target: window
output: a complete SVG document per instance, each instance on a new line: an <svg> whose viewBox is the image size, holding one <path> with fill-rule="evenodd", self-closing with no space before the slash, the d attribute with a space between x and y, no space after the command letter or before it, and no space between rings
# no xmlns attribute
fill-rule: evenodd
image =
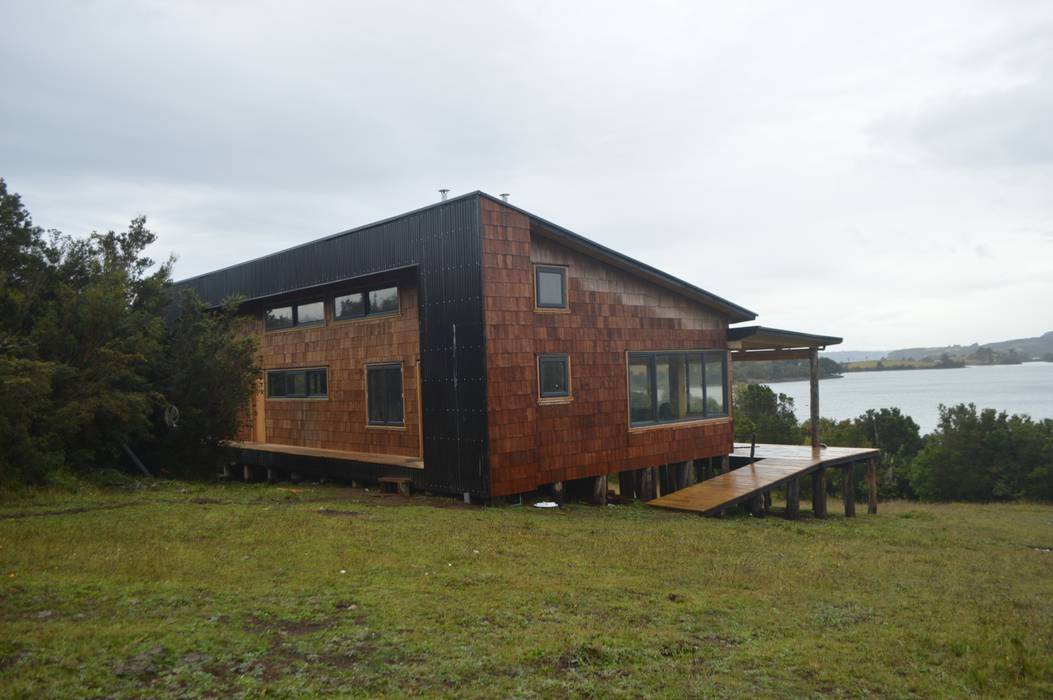
<svg viewBox="0 0 1053 700"><path fill-rule="evenodd" d="M536 265L535 270L535 282L536 304L537 308L546 309L567 309L566 280L567 267L560 266Z"/></svg>
<svg viewBox="0 0 1053 700"><path fill-rule="evenodd" d="M369 425L386 426L400 426L404 425L402 366L398 363L367 365L367 387L368 421Z"/></svg>
<svg viewBox="0 0 1053 700"><path fill-rule="evenodd" d="M334 302L334 319L341 320L399 313L400 307L398 288L393 286L385 288L353 293L335 297Z"/></svg>
<svg viewBox="0 0 1053 700"><path fill-rule="evenodd" d="M562 354L560 355L539 355L538 360L539 384L539 393L541 398L570 397L570 386L569 355Z"/></svg>
<svg viewBox="0 0 1053 700"><path fill-rule="evenodd" d="M365 301L365 296L362 292L341 296L334 298L334 318L340 320L365 316L366 312Z"/></svg>
<svg viewBox="0 0 1053 700"><path fill-rule="evenodd" d="M323 301L315 301L291 306L286 306L267 309L265 313L265 330L276 330L295 327L295 326L325 324L324 305Z"/></svg>
<svg viewBox="0 0 1053 700"><path fill-rule="evenodd" d="M631 426L707 418L727 415L725 394L726 378L726 354L720 351L704 352L688 352L630 353L628 369L629 413Z"/></svg>
<svg viewBox="0 0 1053 700"><path fill-rule="evenodd" d="M267 398L327 398L327 376L325 368L314 368L312 369L277 370L267 371Z"/></svg>

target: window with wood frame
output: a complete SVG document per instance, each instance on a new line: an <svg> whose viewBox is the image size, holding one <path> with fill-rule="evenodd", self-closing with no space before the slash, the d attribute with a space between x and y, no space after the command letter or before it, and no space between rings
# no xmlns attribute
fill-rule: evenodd
<svg viewBox="0 0 1053 700"><path fill-rule="evenodd" d="M556 265L540 265L535 265L535 304L537 309L568 309L567 292L567 267Z"/></svg>
<svg viewBox="0 0 1053 700"><path fill-rule="evenodd" d="M266 309L264 317L266 331L286 329L301 326L319 325L325 323L324 302L320 300Z"/></svg>
<svg viewBox="0 0 1053 700"><path fill-rule="evenodd" d="M267 371L267 398L327 398L327 370L323 368L306 368L304 369L273 370Z"/></svg>
<svg viewBox="0 0 1053 700"><path fill-rule="evenodd" d="M403 373L401 363L367 364L367 387L368 423L372 426L404 426Z"/></svg>
<svg viewBox="0 0 1053 700"><path fill-rule="evenodd" d="M570 398L570 365L569 354L543 354L538 356L539 398L544 399Z"/></svg>
<svg viewBox="0 0 1053 700"><path fill-rule="evenodd" d="M675 352L631 352L628 359L629 417L631 427L728 416L726 391L727 377L726 353L722 351L679 351Z"/></svg>
<svg viewBox="0 0 1053 700"><path fill-rule="evenodd" d="M339 320L396 314L400 311L399 295L397 286L382 287L336 296L333 301L333 320Z"/></svg>

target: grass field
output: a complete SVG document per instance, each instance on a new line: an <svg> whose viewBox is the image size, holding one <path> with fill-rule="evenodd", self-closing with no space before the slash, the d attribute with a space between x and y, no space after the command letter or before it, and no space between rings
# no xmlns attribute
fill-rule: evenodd
<svg viewBox="0 0 1053 700"><path fill-rule="evenodd" d="M75 496L47 493L0 502L0 689L2 697L311 697L324 694L354 696L547 697L581 696L728 697L1050 697L1053 689L1053 507L1034 505L956 505L882 504L881 514L848 520L708 519L638 505L545 511L523 507L478 508L439 498L405 499L345 488L166 483L133 490L97 491Z"/></svg>

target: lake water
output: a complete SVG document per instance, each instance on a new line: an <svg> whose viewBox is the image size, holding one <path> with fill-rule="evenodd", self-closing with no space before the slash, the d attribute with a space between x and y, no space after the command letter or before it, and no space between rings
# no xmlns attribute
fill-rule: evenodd
<svg viewBox="0 0 1053 700"><path fill-rule="evenodd" d="M1027 414L1036 419L1053 418L1053 363L1031 362L1018 365L974 366L952 369L889 371L847 373L841 378L821 380L819 386L820 416L839 420L856 417L870 408L897 407L917 422L923 434L934 431L938 423L938 404L955 405L961 403L973 403L979 408L994 408L1001 411ZM810 413L808 380L770 384L773 390L793 397L798 420L806 420Z"/></svg>

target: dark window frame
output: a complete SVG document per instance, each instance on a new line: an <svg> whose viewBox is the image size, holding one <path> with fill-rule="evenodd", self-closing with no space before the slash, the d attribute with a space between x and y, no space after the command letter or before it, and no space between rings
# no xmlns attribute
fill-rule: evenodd
<svg viewBox="0 0 1053 700"><path fill-rule="evenodd" d="M372 427L402 428L406 426L405 417L405 386L404 367L402 362L380 362L365 364L366 406L367 426ZM380 400L370 388L370 376L373 371L389 372L394 369L398 369L399 383L399 401L400 415L397 421L386 419L374 420L373 400ZM386 413L390 405L390 397L385 397L383 406L377 406L383 410L379 412Z"/></svg>
<svg viewBox="0 0 1053 700"><path fill-rule="evenodd" d="M324 325L326 321L325 316L325 300L316 298L304 301L295 301L264 309L263 315L265 331L270 332L281 331L304 327L310 327ZM291 325L285 325L274 327L268 325L268 315L272 310L286 308L291 309L292 322ZM317 303L322 303L322 317L320 320L304 322L299 322L299 307Z"/></svg>
<svg viewBox="0 0 1053 700"><path fill-rule="evenodd" d="M351 291L343 292L332 297L333 313L333 321L350 321L399 315L401 311L401 293L399 284L388 284ZM394 310L376 312L371 309L371 293L382 291L394 288L397 304ZM363 298L362 303L363 310L361 314L349 315L338 315L337 300L350 295L361 294Z"/></svg>
<svg viewBox="0 0 1053 700"><path fill-rule="evenodd" d="M266 370L266 399L309 399L313 400L328 399L328 367L308 367L306 368L287 368ZM298 374L304 374L304 393L290 393L286 390L279 394L272 393L274 388L272 377L281 376L287 390L289 378ZM324 391L320 393L312 393L310 389L311 385L310 375L320 373L322 377L322 384Z"/></svg>
<svg viewBox="0 0 1053 700"><path fill-rule="evenodd" d="M537 356L538 385L538 393L539 399L568 399L572 396L571 377L570 355L566 353L544 353ZM548 362L558 362L562 364L564 369L564 383L566 388L562 391L552 392L553 391L545 392L542 383L542 365Z"/></svg>
<svg viewBox="0 0 1053 700"><path fill-rule="evenodd" d="M552 264L534 264L534 292L535 308L542 310L565 310L569 309L568 279L568 266ZM540 277L542 273L558 273L561 278L561 288L562 304L542 303L540 298L541 292L541 286Z"/></svg>
<svg viewBox="0 0 1053 700"><path fill-rule="evenodd" d="M630 428L644 427L725 418L730 415L728 403L728 365L727 352L719 349L706 350L636 351L627 352L626 376L628 420ZM690 380L689 361L693 359L701 362L702 393L702 411L688 414L682 417L661 419L658 415L659 411L657 373L658 357L683 357L685 370L682 389L685 393L687 406L690 407ZM635 362L640 365L644 360L648 369L647 376L650 399L651 418L647 420L632 420L632 393L630 383L630 367ZM710 412L708 400L708 385L706 381L706 354L720 353L724 399L723 410L719 412Z"/></svg>

